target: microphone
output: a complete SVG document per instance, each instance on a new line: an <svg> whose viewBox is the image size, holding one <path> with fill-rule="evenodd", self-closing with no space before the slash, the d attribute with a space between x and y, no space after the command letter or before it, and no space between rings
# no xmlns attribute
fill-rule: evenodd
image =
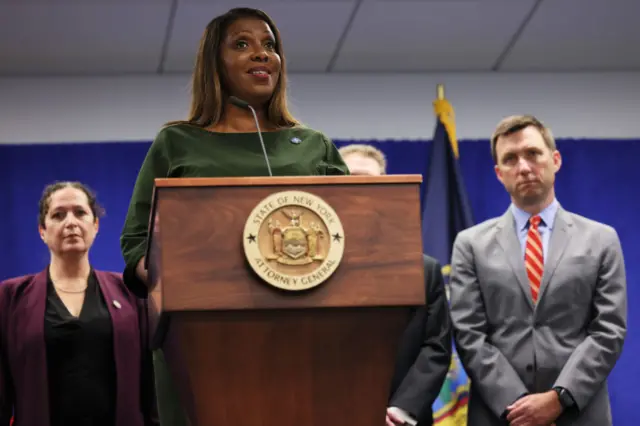
<svg viewBox="0 0 640 426"><path fill-rule="evenodd" d="M259 124L256 113L253 107L249 103L234 96L230 96L229 100L232 104L242 109L250 111L252 113L258 133L266 164L268 170L269 176L273 176L270 164L261 132Z"/></svg>

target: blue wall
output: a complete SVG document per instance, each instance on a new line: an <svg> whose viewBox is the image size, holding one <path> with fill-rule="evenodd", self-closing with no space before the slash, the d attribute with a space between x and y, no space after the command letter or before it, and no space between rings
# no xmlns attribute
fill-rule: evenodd
<svg viewBox="0 0 640 426"><path fill-rule="evenodd" d="M0 280L13 276L39 271L46 266L49 256L37 234L37 203L44 186L56 180L80 180L94 188L107 213L101 223L101 229L91 253L92 262L96 268L120 271L123 265L119 249L119 236L135 179L150 142L134 143L104 143L41 145L0 145L0 240L3 244L0 259ZM640 156L640 140L558 140L558 146L565 160L558 176L556 188L558 199L566 209L614 226L619 233L626 260L629 303L629 331L623 355L609 380L615 426L635 426L639 424L640 393L635 388L635 379L640 378L640 368L632 355L640 352L640 314L632 308L640 301L640 267L637 261L640 257L640 232L636 223L640 206L638 168ZM460 144L460 163L476 221L501 215L508 206L509 198L495 178L487 141L465 141ZM390 173L426 174L429 141L356 141L374 144L387 154ZM350 141L335 141L339 147Z"/></svg>

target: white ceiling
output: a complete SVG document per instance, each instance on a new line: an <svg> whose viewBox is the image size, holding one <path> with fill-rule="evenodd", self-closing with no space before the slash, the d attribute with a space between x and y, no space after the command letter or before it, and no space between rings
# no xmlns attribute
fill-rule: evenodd
<svg viewBox="0 0 640 426"><path fill-rule="evenodd" d="M215 16L237 6L256 6L271 15L280 29L290 72L414 72L447 71L573 71L640 70L640 0L256 0L252 1L206 0L0 0L0 76L43 75L102 75L136 73L173 73L190 72L200 37L207 23Z"/></svg>

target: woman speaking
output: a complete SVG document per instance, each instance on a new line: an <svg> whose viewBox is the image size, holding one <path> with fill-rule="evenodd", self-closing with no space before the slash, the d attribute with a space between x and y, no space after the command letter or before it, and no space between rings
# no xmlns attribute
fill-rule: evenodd
<svg viewBox="0 0 640 426"><path fill-rule="evenodd" d="M282 176L341 174L349 173L333 143L322 133L301 125L287 109L286 91L287 81L285 56L279 32L273 21L262 11L246 8L236 8L212 20L205 29L196 58L192 81L192 98L188 120L168 123L158 134L151 146L142 165L134 188L121 238L121 247L126 266L124 274L125 281L132 291L144 298L148 294L147 277L144 262L154 178L266 176L270 174ZM158 400L161 423L165 425L188 425L176 396L160 350L155 353ZM248 107L253 108L264 142L263 146L257 132L256 122Z"/></svg>

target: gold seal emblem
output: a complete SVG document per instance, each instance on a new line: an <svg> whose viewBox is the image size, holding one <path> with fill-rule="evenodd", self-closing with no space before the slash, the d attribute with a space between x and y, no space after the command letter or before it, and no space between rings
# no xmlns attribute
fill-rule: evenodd
<svg viewBox="0 0 640 426"><path fill-rule="evenodd" d="M309 289L319 285L329 278L336 270L343 256L345 240L342 225L337 214L324 200L310 193L301 191L286 191L273 194L260 202L251 213L246 223L244 231L244 249L247 260L254 271L267 283L280 289L296 291Z"/></svg>

